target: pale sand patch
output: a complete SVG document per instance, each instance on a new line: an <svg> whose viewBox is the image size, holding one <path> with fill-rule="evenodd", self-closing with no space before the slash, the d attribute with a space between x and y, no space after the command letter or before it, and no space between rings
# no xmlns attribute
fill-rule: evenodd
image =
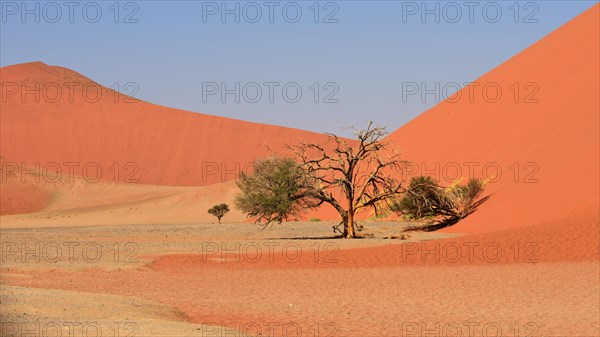
<svg viewBox="0 0 600 337"><path fill-rule="evenodd" d="M103 336L172 336L197 336L208 335L224 329L220 327L190 323L185 315L167 306L150 301L127 296L109 295L50 289L41 289L1 285L0 290L0 300L2 307L0 331L3 337L48 336L67 336L96 335L97 331ZM237 336L246 336L239 332L230 331Z"/></svg>

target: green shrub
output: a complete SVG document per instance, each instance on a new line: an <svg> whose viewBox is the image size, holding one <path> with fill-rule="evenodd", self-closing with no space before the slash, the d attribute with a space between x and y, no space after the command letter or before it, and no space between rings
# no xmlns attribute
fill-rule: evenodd
<svg viewBox="0 0 600 337"><path fill-rule="evenodd" d="M230 211L228 205L224 203L213 206L210 210L209 208L208 213L218 218L218 223L220 223L221 218L228 212Z"/></svg>
<svg viewBox="0 0 600 337"><path fill-rule="evenodd" d="M406 191L400 199L395 201L390 204L390 210L402 215L408 219L415 220L430 219L438 222L432 228L436 229L445 227L454 224L475 211L479 205L486 201L488 197L481 197L486 184L486 180L473 179L469 180L466 184L462 185L457 181L447 187L441 187L430 177L422 176L412 178Z"/></svg>

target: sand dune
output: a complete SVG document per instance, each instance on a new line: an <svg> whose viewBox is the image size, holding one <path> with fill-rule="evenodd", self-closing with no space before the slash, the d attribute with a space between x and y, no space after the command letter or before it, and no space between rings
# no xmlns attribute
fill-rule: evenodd
<svg viewBox="0 0 600 337"><path fill-rule="evenodd" d="M471 87L464 89L460 101L441 103L387 137L399 146L407 159L426 166L440 179L452 180L444 168L456 162L467 176L465 164L475 165L474 176L498 179L489 183L490 200L466 220L445 230L449 233L414 234L408 241L383 239L357 240L306 240L329 234L331 223L286 224L269 233L241 224L213 225L197 223L215 221L205 211L216 202L231 202L235 189L232 171L223 171L219 164L245 163L265 154L264 144L275 146L301 138L320 142L322 135L291 129L248 123L170 109L146 103L114 103L114 93L103 88L100 102L23 103L13 94L2 104L0 150L3 168L2 196L2 238L17 248L33 243L78 241L108 249L115 243L137 243L140 259L130 266L108 254L100 261L22 261L33 255L10 251L13 260L1 266L3 318L13 324L23 321L62 321L67 315L79 320L100 320L108 326L118 319L134 319L144 336L196 335L209 324L213 335L225 335L228 330L242 328L251 335L288 336L287 326L306 335L367 336L430 335L427 331L460 327L463 336L517 335L564 336L597 336L599 329L599 196L600 12L599 4L478 80L480 88L489 83L502 88L503 94L495 104L476 94L472 103L466 96ZM84 83L89 80L67 69L36 63L2 68L2 81L37 83ZM273 260L264 256L258 260L204 259L206 243L230 247L277 246ZM79 168L74 178L43 173L48 164L71 162L83 165L96 162L106 175L92 182ZM397 234L399 223L368 225L367 231L377 227L383 235ZM296 244L302 254L292 262L283 247ZM241 221L243 216L233 210L224 221ZM517 103L510 87L517 81L519 89ZM502 169L502 173L482 170L485 165ZM78 230L41 227L87 226ZM316 256L314 248L335 247ZM93 225L142 225L102 228ZM25 168L29 172L24 183L21 178ZM24 169L9 165L26 162ZM334 262L324 263L333 251ZM114 179L116 161L120 170Z"/></svg>
<svg viewBox="0 0 600 337"><path fill-rule="evenodd" d="M80 175L90 174L96 177L96 165L101 169L100 178L117 182L137 182L145 184L177 186L203 186L231 180L255 160L267 154L266 145L276 151L285 143L303 139L309 141L323 140L325 135L294 129L247 122L183 111L136 100L100 86L91 80L71 70L36 62L10 66L0 69L3 84L1 122L1 155L17 163L25 162L30 168L38 164L43 168L50 163L58 163L64 171L68 170L66 163L73 163L74 172Z"/></svg>
<svg viewBox="0 0 600 337"><path fill-rule="evenodd" d="M326 138L322 134L281 127L246 122L163 107L133 99L101 86L80 74L68 69L37 62L0 68L2 83L2 107L0 115L0 153L2 157L2 199L1 214L49 212L47 224L38 217L24 219L33 225L48 226L78 224L116 223L120 220L122 224L167 222L180 223L211 221L204 212L215 203L231 202L235 189L234 179L242 172L248 172L255 160L280 150L285 143L293 143L299 139L318 142ZM208 189L191 190L184 186L209 186ZM57 216L56 210L69 210L71 215ZM69 186L74 179L84 183L79 186ZM3 219L3 224L8 226L12 219ZM112 220L106 220L106 213L113 214ZM190 198L198 202L195 211ZM70 209L68 199L76 200ZM241 222L244 217L238 216L234 219Z"/></svg>
<svg viewBox="0 0 600 337"><path fill-rule="evenodd" d="M24 183L18 178L12 176L5 179L0 185L2 190L0 193L0 215L32 213L45 209L50 202L50 199L53 192L45 190L33 184Z"/></svg>
<svg viewBox="0 0 600 337"><path fill-rule="evenodd" d="M227 203L231 205L237 189L233 180L208 186L200 186L178 187L104 181L88 181L84 177L74 176L70 180L66 177L30 170L25 181L21 181L21 170L16 170L6 177L6 182L2 184L2 228L21 227L57 227L110 225L211 223L217 220L206 211L216 203ZM245 220L245 215L233 208L222 221L229 222L241 222Z"/></svg>
<svg viewBox="0 0 600 337"><path fill-rule="evenodd" d="M411 171L432 175L443 180L472 176L492 178L486 191L493 196L480 210L459 224L447 230L461 232L485 232L561 219L578 212L598 210L599 196L599 83L599 23L597 5L579 17L477 80L471 85L388 136L387 140L397 144L406 159L417 164ZM245 122L162 107L128 98L103 87L75 72L61 67L51 67L39 62L5 67L0 70L3 81L0 154L4 157L2 170L6 171L5 164L25 164L30 169L70 172L92 178L106 196L91 193L76 196L87 208L98 206L101 211L128 200L138 206L147 201L147 210L156 208L155 195L176 194L189 195L189 190L163 189L159 186L213 186L220 192L213 195L204 190L201 199L209 205L235 193L235 185L230 183L240 171L247 170L253 161L266 155L268 146L277 151L283 144L302 139L318 142L324 139L323 135L287 128ZM2 182L2 215L50 210L52 195L60 195L63 201L71 193L67 188L60 192L12 179ZM174 222L200 221L207 218L180 214L191 214L186 206L171 205L161 213L160 219ZM155 186L132 196L136 183ZM316 214L322 218L335 218L335 213L326 208ZM131 218L120 205L114 212L122 219ZM79 216L73 223L94 223L96 219ZM63 92L57 102L49 102L58 86ZM29 90L38 85L37 95L22 88L24 82ZM148 216L138 219L147 222L154 217ZM494 98L498 87L502 92L501 96ZM60 209L67 210L68 206L62 202Z"/></svg>
<svg viewBox="0 0 600 337"><path fill-rule="evenodd" d="M599 4L581 15L474 82L480 83L464 89L451 99L457 102L442 102L390 135L388 139L397 143L403 150L407 159L419 164L422 174L428 170L441 179L450 180L456 176L470 176L468 165L474 167L474 176L492 178L498 180L489 184L486 191L493 196L476 213L448 230L462 232L482 232L532 224L568 217L574 212L585 210L599 212L600 105L600 41ZM494 87L500 87L503 95L494 103ZM514 83L519 83L519 98L515 101ZM483 96L482 89L486 84L490 88L487 96ZM473 100L469 101L469 91ZM462 167L458 170L455 163Z"/></svg>

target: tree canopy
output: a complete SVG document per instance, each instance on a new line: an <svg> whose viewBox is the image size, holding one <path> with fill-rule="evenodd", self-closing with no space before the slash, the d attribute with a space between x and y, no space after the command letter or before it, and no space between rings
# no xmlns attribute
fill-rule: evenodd
<svg viewBox="0 0 600 337"><path fill-rule="evenodd" d="M293 153L294 158L279 157L275 156L256 163L253 176L241 174L238 184L241 192L236 199L236 206L250 216L267 222L287 220L290 216L299 214L303 209L317 207L325 203L332 205L340 215L344 229L342 235L349 238L356 237L354 217L356 212L364 208L373 208L376 212L385 201L398 195L402 190L402 181L397 179L403 163L398 152L382 139L387 133L384 128L374 126L370 121L366 129L356 131L356 143L351 143L333 134L328 134L328 142L322 145L314 143L302 142L296 145L288 145L287 149Z"/></svg>
<svg viewBox="0 0 600 337"><path fill-rule="evenodd" d="M216 217L217 217L219 224L221 220L221 219L224 215L230 211L229 207L227 204L223 203L214 206L208 210L208 213Z"/></svg>

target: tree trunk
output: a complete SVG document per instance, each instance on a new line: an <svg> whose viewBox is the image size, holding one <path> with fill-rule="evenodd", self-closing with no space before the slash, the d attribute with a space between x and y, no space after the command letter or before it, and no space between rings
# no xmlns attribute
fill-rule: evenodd
<svg viewBox="0 0 600 337"><path fill-rule="evenodd" d="M344 234L345 238L354 238L356 237L354 229L354 210L352 209L352 205L350 204L347 215L345 226Z"/></svg>

